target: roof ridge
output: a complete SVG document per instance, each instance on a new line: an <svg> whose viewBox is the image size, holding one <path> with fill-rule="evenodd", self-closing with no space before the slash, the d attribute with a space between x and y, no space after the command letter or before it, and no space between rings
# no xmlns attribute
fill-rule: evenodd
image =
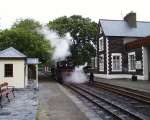
<svg viewBox="0 0 150 120"><path fill-rule="evenodd" d="M111 21L123 21L125 20L121 20L111 19L99 19L100 22L100 20Z"/></svg>
<svg viewBox="0 0 150 120"><path fill-rule="evenodd" d="M126 37L124 36L129 37L145 37L149 35L150 35L150 22L138 21L137 22L137 27L133 28L128 26L128 25L125 21L121 20L108 20L100 19L99 23L102 28L105 35L106 36L118 36L123 37L121 36Z"/></svg>
<svg viewBox="0 0 150 120"><path fill-rule="evenodd" d="M7 53L5 52L13 51L18 55L21 57L27 57L27 56L19 51L12 47L10 47L1 51L0 52L0 58L2 54L3 57L5 57L3 54ZM11 55L10 54L10 56L11 56ZM8 57L8 56L7 55L7 57ZM15 57L15 56L14 55L14 57ZM17 55L17 57L18 57L18 56Z"/></svg>
<svg viewBox="0 0 150 120"><path fill-rule="evenodd" d="M121 20L109 19L99 19L99 21L103 20L104 21L123 21L125 20ZM141 22L144 23L142 22L146 23L150 23L150 21L135 21L137 22Z"/></svg>

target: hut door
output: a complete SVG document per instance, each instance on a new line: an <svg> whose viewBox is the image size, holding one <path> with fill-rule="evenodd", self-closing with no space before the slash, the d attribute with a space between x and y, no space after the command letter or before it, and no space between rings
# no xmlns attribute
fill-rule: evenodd
<svg viewBox="0 0 150 120"><path fill-rule="evenodd" d="M28 65L28 76L29 80L35 80L36 78L36 70L35 65Z"/></svg>

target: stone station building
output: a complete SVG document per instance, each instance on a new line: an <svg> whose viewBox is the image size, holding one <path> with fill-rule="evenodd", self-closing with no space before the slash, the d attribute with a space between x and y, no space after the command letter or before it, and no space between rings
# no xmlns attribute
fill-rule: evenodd
<svg viewBox="0 0 150 120"><path fill-rule="evenodd" d="M133 76L131 75L136 75L138 79L143 80L149 80L150 76L150 65L149 60L150 62L150 49L149 45L150 41L150 37L146 37L150 35L150 22L138 21L136 21L136 13L131 12L124 17L124 20L110 20L100 19L98 25L97 47L97 49L96 57L92 59L92 67L97 74L94 74L98 77L110 79L117 78L130 78Z"/></svg>

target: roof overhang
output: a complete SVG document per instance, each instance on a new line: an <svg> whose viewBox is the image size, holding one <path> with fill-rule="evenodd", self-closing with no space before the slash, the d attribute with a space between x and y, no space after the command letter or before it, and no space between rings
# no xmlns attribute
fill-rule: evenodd
<svg viewBox="0 0 150 120"><path fill-rule="evenodd" d="M25 57L0 57L0 60L25 60L27 58Z"/></svg>
<svg viewBox="0 0 150 120"><path fill-rule="evenodd" d="M139 47L150 45L150 36L146 37L142 39L139 39L132 42L126 44L126 48L129 49L141 48Z"/></svg>
<svg viewBox="0 0 150 120"><path fill-rule="evenodd" d="M39 59L37 58L27 58L26 63L29 64L40 64Z"/></svg>

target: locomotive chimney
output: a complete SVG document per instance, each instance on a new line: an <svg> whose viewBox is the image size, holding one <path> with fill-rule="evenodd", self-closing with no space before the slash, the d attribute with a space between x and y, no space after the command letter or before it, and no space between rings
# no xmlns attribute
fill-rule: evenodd
<svg viewBox="0 0 150 120"><path fill-rule="evenodd" d="M136 13L132 12L128 13L124 18L124 21L126 21L129 27L134 28L138 27L137 26L136 21Z"/></svg>

